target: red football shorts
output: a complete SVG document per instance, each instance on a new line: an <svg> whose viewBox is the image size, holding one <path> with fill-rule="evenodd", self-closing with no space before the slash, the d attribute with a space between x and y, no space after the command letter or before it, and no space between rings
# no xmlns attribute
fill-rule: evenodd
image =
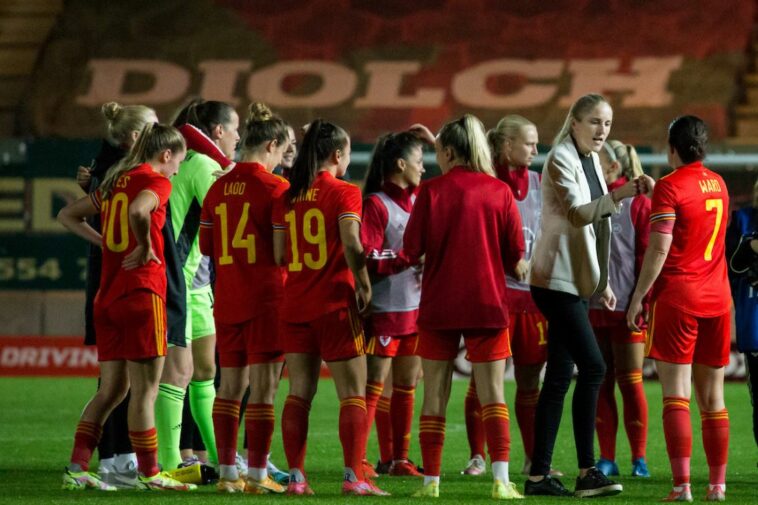
<svg viewBox="0 0 758 505"><path fill-rule="evenodd" d="M328 313L312 321L302 323L282 322L281 330L282 346L285 353L303 353L320 356L325 361L341 361L364 355L364 336L362 324L355 307L351 306Z"/></svg>
<svg viewBox="0 0 758 505"><path fill-rule="evenodd" d="M612 312L602 309L591 309L589 312L589 318L595 335L598 341L609 340L612 342L622 344L629 344L646 343L647 329L643 328L640 332L629 330L626 321L626 315L625 311L616 311Z"/></svg>
<svg viewBox="0 0 758 505"><path fill-rule="evenodd" d="M678 364L699 364L718 367L728 365L730 356L730 312L714 317L699 317L687 314L664 303L656 301L652 304L646 346L646 355L652 359Z"/></svg>
<svg viewBox="0 0 758 505"><path fill-rule="evenodd" d="M541 313L533 313L520 312L509 314L509 322L510 343L514 364L518 366L525 365L536 365L545 363L547 358L547 321Z"/></svg>
<svg viewBox="0 0 758 505"><path fill-rule="evenodd" d="M418 343L418 333L399 336L371 336L368 341L366 348L366 353L372 355L382 357L413 356L416 354Z"/></svg>
<svg viewBox="0 0 758 505"><path fill-rule="evenodd" d="M628 329L626 321L615 326L599 327L593 327L594 334L598 340L609 340L616 343L625 344L631 344L646 343L647 330L643 329L638 332Z"/></svg>
<svg viewBox="0 0 758 505"><path fill-rule="evenodd" d="M455 330L429 330L420 328L417 354L425 359L436 360L453 360L458 355L460 338L463 336L468 358L472 363L496 361L511 356L509 333L508 328L486 328Z"/></svg>
<svg viewBox="0 0 758 505"><path fill-rule="evenodd" d="M127 294L105 307L96 302L94 306L94 321L99 361L124 360L139 360L165 356L167 347L166 332L166 310L165 301L158 295L151 291L142 289Z"/></svg>
<svg viewBox="0 0 758 505"><path fill-rule="evenodd" d="M231 324L216 321L217 348L220 366L224 368L240 368L248 365L281 362L284 360L278 334L279 330L278 310L273 306L268 310L253 318L243 322Z"/></svg>

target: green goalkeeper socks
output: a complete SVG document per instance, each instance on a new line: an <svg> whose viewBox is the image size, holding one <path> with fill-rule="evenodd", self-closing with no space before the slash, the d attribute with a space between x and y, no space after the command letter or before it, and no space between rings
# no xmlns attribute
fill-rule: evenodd
<svg viewBox="0 0 758 505"><path fill-rule="evenodd" d="M190 406L193 418L197 426L208 454L209 463L214 466L218 466L218 457L214 432L213 417L212 419L214 401L216 396L216 392L213 379L202 381L191 381L189 385L189 396Z"/></svg>
<svg viewBox="0 0 758 505"><path fill-rule="evenodd" d="M155 404L155 421L158 438L158 459L164 470L176 469L182 461L179 448L182 423L182 413L185 394L185 390L170 384L161 382Z"/></svg>

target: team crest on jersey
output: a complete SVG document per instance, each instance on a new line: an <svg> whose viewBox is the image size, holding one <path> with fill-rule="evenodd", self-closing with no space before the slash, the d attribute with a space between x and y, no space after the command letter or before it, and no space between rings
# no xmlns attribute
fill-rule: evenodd
<svg viewBox="0 0 758 505"><path fill-rule="evenodd" d="M391 343L392 337L390 336L380 336L379 339L380 344L385 347L386 347Z"/></svg>

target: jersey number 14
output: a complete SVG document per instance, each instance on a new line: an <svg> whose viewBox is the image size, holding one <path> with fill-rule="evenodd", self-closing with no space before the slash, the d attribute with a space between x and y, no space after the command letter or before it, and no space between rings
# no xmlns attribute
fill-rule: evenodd
<svg viewBox="0 0 758 505"><path fill-rule="evenodd" d="M231 243L232 248L239 249L243 249L247 251L246 259L248 264L254 264L256 260L255 235L251 233L245 234L245 229L247 225L250 204L247 201L243 206ZM218 259L219 265L229 265L233 264L234 258L229 252L229 219L227 205L226 203L222 203L216 206L214 210L219 219L221 242L221 254Z"/></svg>

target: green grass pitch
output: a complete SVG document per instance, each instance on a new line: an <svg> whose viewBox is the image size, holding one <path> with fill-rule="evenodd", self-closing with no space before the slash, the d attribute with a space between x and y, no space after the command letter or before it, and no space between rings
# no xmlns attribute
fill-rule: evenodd
<svg viewBox="0 0 758 505"><path fill-rule="evenodd" d="M419 503L409 495L420 485L418 479L379 477L378 484L393 495L387 498L341 497L342 456L337 434L338 405L332 381L323 380L312 408L306 469L317 496L308 498L294 498L283 496L223 496L215 494L213 487L207 486L192 494L149 493L133 491L120 491L116 493L66 492L60 490L61 474L69 456L76 421L86 401L96 386L95 379L19 379L2 378L0 382L0 503L18 504L65 503L137 503L146 504L169 503L307 503L367 502ZM443 462L440 503L491 503L490 492L491 476L469 477L459 475L468 458L462 407L467 385L465 381L454 381L447 419L447 433ZM731 503L758 503L755 489L758 455L751 428L751 408L746 384L727 384L726 394L731 422L727 499ZM652 479L619 478L626 488L620 496L599 499L611 503L651 503L659 501L671 489L661 422L661 393L658 383L649 383L646 387L650 408L650 425L647 457ZM576 462L571 428L570 403L568 401L555 451L554 466L565 472L564 484L573 489ZM693 404L693 494L696 501L702 500L707 479L707 469L700 439L700 422L697 408ZM519 474L523 461L522 448L514 414L511 429L512 442L511 477L522 490L524 477ZM617 456L623 476L630 472L628 444L622 431L619 435ZM282 468L286 468L278 426L272 447L274 461ZM415 425L412 436L411 459L421 462ZM277 399L277 425L288 386L283 381ZM526 503L553 503L577 499L532 497ZM375 461L378 451L373 433L369 446L369 458ZM507 382L506 395L509 405L513 405L514 383ZM417 394L417 413L422 394L420 390Z"/></svg>

